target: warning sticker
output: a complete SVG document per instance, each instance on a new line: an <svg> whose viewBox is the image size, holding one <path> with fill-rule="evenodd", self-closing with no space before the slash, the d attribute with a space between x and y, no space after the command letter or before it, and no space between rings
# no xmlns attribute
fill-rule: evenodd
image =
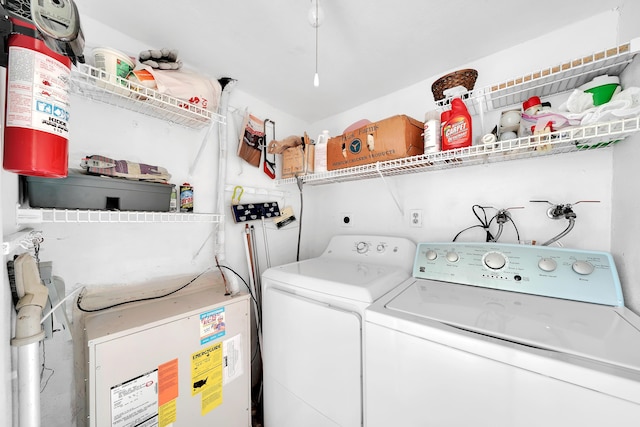
<svg viewBox="0 0 640 427"><path fill-rule="evenodd" d="M242 335L237 335L229 339L228 339L223 342L223 382L225 385L239 377L243 374L243 358Z"/></svg>
<svg viewBox="0 0 640 427"><path fill-rule="evenodd" d="M18 46L10 46L9 51L9 62L7 76L7 85L6 126L39 130L67 138L69 133L68 125L69 117L69 84L71 72L66 65L42 53Z"/></svg>

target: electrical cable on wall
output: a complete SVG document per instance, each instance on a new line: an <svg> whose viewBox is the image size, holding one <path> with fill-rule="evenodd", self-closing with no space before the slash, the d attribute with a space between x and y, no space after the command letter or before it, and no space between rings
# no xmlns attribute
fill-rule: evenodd
<svg viewBox="0 0 640 427"><path fill-rule="evenodd" d="M300 209L298 229L298 237L297 246L296 261L300 260L301 233L302 229L303 211L303 182L304 182L302 177L298 176L296 181L299 189L300 197Z"/></svg>
<svg viewBox="0 0 640 427"><path fill-rule="evenodd" d="M174 294L187 287L197 280L197 279L211 269L207 268L183 285L176 289L162 295L157 295L157 296L134 299L134 300L125 301L102 307L94 309L87 309L82 307L81 304L84 295L81 293L78 297L76 301L76 305L79 310L86 313L90 313L102 311L110 309L116 307L137 302L149 301L154 300L161 299Z"/></svg>

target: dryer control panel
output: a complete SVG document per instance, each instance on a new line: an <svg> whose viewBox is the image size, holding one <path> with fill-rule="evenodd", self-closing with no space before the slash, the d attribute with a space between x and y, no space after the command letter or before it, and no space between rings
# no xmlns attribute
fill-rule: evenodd
<svg viewBox="0 0 640 427"><path fill-rule="evenodd" d="M416 244L412 241L403 237L391 236L361 235L337 235L332 237L327 247L320 257L324 257L348 261L361 262L370 262L385 265L403 267L409 272L412 266L412 260L416 250Z"/></svg>
<svg viewBox="0 0 640 427"><path fill-rule="evenodd" d="M413 277L489 288L615 306L623 306L624 302L618 274L612 257L609 253L542 246L518 245L494 243L468 243L447 242L443 243L419 243L416 253L413 271Z"/></svg>

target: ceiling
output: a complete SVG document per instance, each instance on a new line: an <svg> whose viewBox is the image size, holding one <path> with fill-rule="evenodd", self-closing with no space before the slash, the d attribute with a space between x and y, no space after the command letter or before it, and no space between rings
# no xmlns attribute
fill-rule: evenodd
<svg viewBox="0 0 640 427"><path fill-rule="evenodd" d="M320 6L324 11L324 20L318 29L318 57L319 87L313 87L316 52L315 29L309 22L310 0L74 0L82 16L88 16L154 48L174 48L179 50L179 57L188 67L215 78L232 77L238 80L237 88L299 119L312 123L432 77L441 75L462 65L571 23L617 7L625 0L320 0ZM86 43L91 45L91 34L85 30ZM424 96L431 96L428 84ZM126 51L126 46L111 46Z"/></svg>

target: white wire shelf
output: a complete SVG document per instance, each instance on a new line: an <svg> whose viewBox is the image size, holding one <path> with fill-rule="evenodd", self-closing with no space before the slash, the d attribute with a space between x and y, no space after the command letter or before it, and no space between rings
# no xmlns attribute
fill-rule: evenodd
<svg viewBox="0 0 640 427"><path fill-rule="evenodd" d="M640 37L622 45L526 74L506 81L470 91L461 95L470 113L476 115L483 111L490 111L520 105L530 97L535 96L542 98L570 91L590 81L595 77L606 74L617 77L633 59L640 49ZM440 110L449 110L452 97L448 97L435 103Z"/></svg>
<svg viewBox="0 0 640 427"><path fill-rule="evenodd" d="M88 210L54 209L25 208L18 206L16 220L18 224L61 223L218 223L224 221L224 215L208 213L164 212L132 211L110 211Z"/></svg>
<svg viewBox="0 0 640 427"><path fill-rule="evenodd" d="M621 120L565 129L543 135L526 137L497 142L490 145L479 145L458 149L403 158L314 174L300 176L305 184L317 185L431 171L511 160L561 154L572 152L606 148L634 133L640 132L640 116ZM276 181L278 185L296 183L298 178L289 178Z"/></svg>
<svg viewBox="0 0 640 427"><path fill-rule="evenodd" d="M211 124L211 122L225 123L226 119L223 115L195 106L183 100L160 93L154 90L108 73L85 64L80 64L72 69L70 85L72 92L87 98L143 114L166 121L192 128L202 128Z"/></svg>

